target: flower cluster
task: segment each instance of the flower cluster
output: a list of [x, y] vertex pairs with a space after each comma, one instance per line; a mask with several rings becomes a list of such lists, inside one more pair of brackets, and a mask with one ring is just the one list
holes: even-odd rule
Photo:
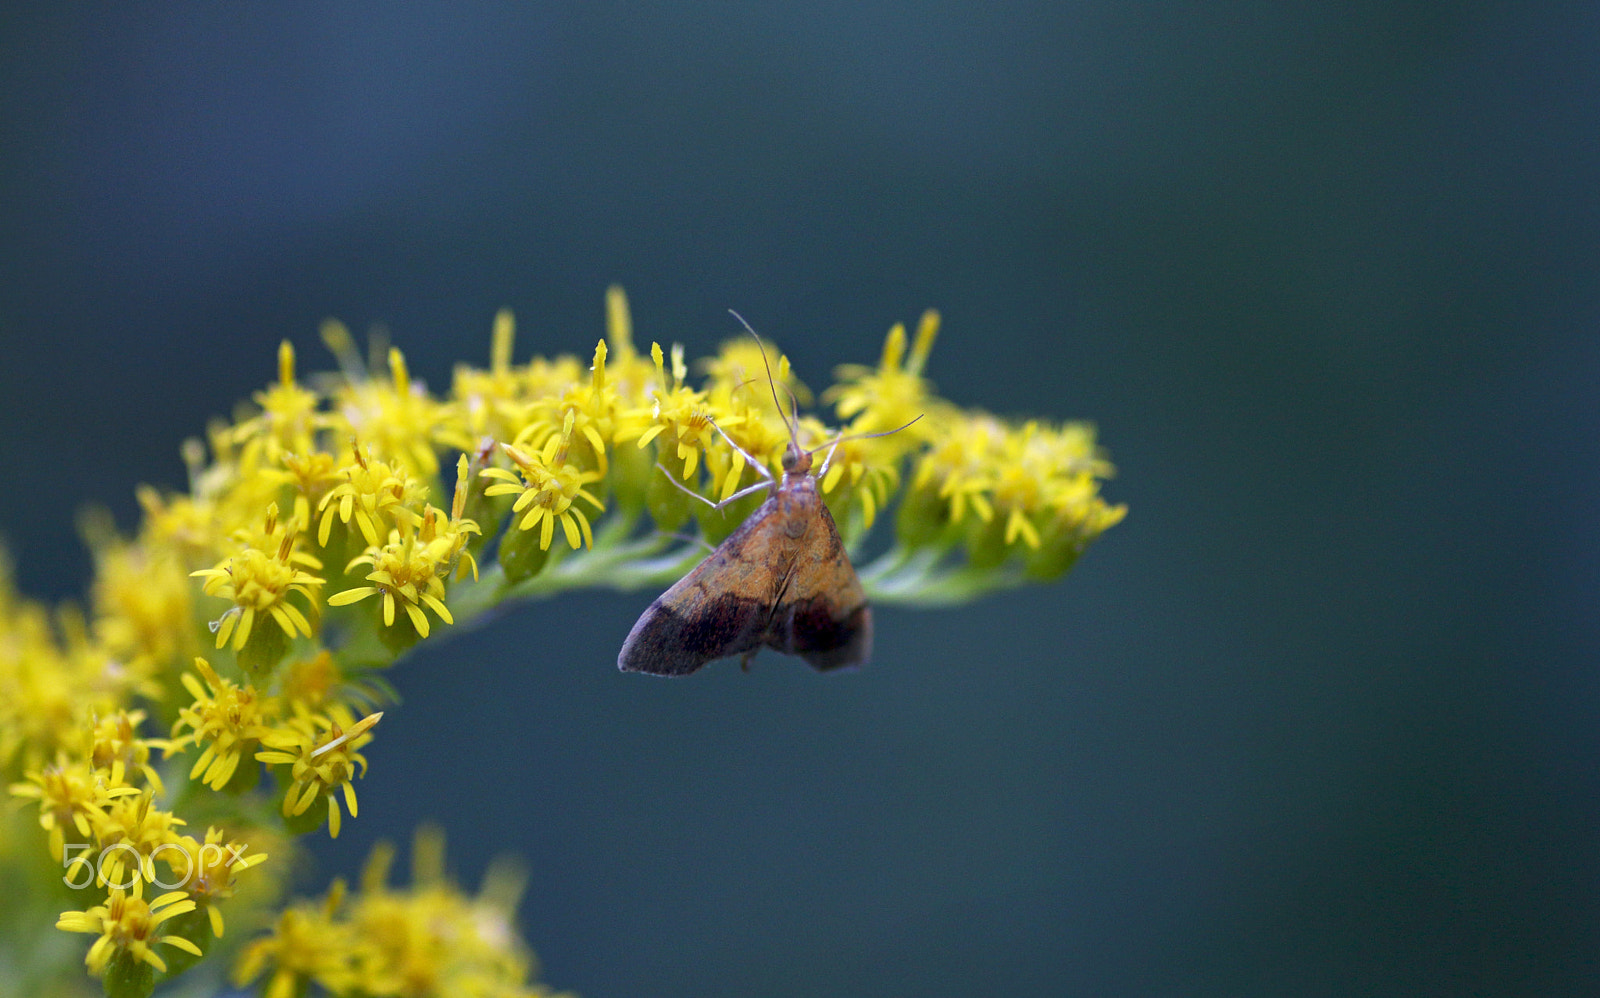
[[[607, 333], [586, 356], [514, 361], [515, 323], [507, 311], [494, 319], [488, 368], [458, 367], [448, 394], [432, 395], [392, 347], [365, 362], [341, 324], [323, 326], [339, 375], [302, 379], [288, 342], [277, 351], [277, 381], [254, 396], [254, 407], [183, 446], [190, 481], [183, 491], [140, 490], [143, 520], [133, 536], [120, 536], [101, 513], [82, 520], [96, 563], [88, 610], [47, 611], [14, 593], [0, 565], [0, 774], [36, 829], [37, 844], [12, 850], [19, 822], [0, 822], [0, 879], [20, 855], [46, 852], [77, 903], [49, 915], [60, 929], [95, 936], [82, 960], [112, 995], [139, 995], [195, 964], [234, 961], [238, 981], [259, 981], [269, 995], [300, 994], [310, 983], [337, 994], [532, 994], [529, 956], [512, 930], [506, 897], [466, 899], [427, 861], [409, 893], [386, 889], [379, 859], [358, 894], [287, 907], [269, 933], [236, 955], [240, 931], [223, 941], [224, 909], [245, 915], [246, 935], [276, 898], [295, 837], [357, 816], [357, 789], [389, 693], [382, 671], [411, 646], [513, 599], [581, 586], [665, 586], [753, 509], [791, 442], [815, 452], [820, 491], [848, 544], [859, 553], [876, 523], [895, 524], [859, 575], [874, 601], [934, 604], [1060, 574], [1124, 512], [1099, 495], [1111, 468], [1086, 424], [1014, 423], [940, 400], [926, 374], [940, 318], [929, 311], [911, 336], [894, 326], [875, 366], [841, 366], [818, 414], [800, 415], [814, 397], [781, 351], [749, 334], [692, 365], [680, 345], [636, 347], [626, 300], [615, 287], [607, 295]], [[744, 489], [752, 493], [722, 512], [691, 499], [725, 500]]]
[[381, 843], [370, 856], [357, 891], [351, 892], [339, 881], [322, 901], [297, 903], [284, 910], [268, 935], [250, 944], [235, 967], [235, 984], [263, 983], [266, 998], [292, 998], [312, 983], [335, 996], [406, 995], [471, 995], [486, 998], [550, 998], [552, 992], [529, 981], [535, 961], [515, 931], [515, 913], [526, 879], [519, 869], [503, 861], [490, 867], [478, 895], [469, 897], [444, 875], [442, 834], [420, 829], [413, 846], [412, 886], [398, 890], [387, 884], [393, 849]]

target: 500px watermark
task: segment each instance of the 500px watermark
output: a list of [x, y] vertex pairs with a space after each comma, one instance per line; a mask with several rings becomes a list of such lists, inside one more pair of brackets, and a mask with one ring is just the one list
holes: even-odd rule
[[[66, 871], [62, 879], [67, 886], [76, 889], [85, 888], [98, 881], [106, 887], [130, 890], [139, 880], [146, 880], [160, 889], [169, 891], [185, 888], [200, 870], [221, 866], [230, 869], [239, 864], [249, 845], [240, 843], [221, 844], [208, 842], [201, 845], [195, 857], [179, 844], [167, 842], [156, 846], [147, 857], [126, 843], [114, 843], [102, 849], [97, 856], [91, 856], [92, 845], [64, 843], [61, 858]], [[173, 872], [181, 867], [186, 871], [174, 881], [164, 881], [154, 873], [156, 860], [169, 848], [181, 858], [180, 862], [165, 861]], [[119, 870], [129, 873], [127, 883], [115, 883], [104, 872]], [[108, 858], [124, 859], [122, 853], [126, 853], [125, 862], [114, 862], [108, 865]], [[143, 870], [151, 870], [151, 876], [145, 877]], [[81, 873], [82, 880], [74, 878]]]

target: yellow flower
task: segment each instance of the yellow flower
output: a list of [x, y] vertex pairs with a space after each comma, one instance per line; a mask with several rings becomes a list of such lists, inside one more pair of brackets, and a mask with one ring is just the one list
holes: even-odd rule
[[381, 593], [384, 627], [394, 627], [396, 606], [403, 608], [411, 624], [422, 638], [430, 634], [430, 624], [422, 608], [431, 609], [445, 623], [454, 623], [453, 619], [444, 601], [445, 591], [439, 572], [441, 566], [432, 558], [426, 546], [418, 543], [414, 534], [403, 535], [398, 530], [391, 531], [390, 542], [381, 548], [373, 547], [350, 562], [347, 572], [363, 564], [374, 569], [364, 577], [374, 585], [355, 587], [330, 596], [327, 603], [331, 606], [347, 605]]
[[593, 544], [593, 537], [589, 519], [574, 503], [582, 498], [600, 512], [605, 507], [583, 486], [600, 478], [599, 472], [581, 471], [566, 462], [574, 417], [569, 414], [562, 434], [547, 443], [542, 453], [529, 455], [510, 444], [502, 444], [502, 450], [517, 466], [520, 473], [498, 468], [488, 468], [480, 472], [481, 477], [499, 479], [502, 483], [487, 486], [485, 496], [516, 494], [518, 498], [513, 505], [513, 519], [520, 530], [528, 531], [540, 527], [540, 549], [549, 548], [558, 521], [572, 549]]
[[[732, 396], [744, 396], [753, 407], [767, 410], [764, 414], [780, 423], [787, 419], [791, 405], [808, 406], [812, 403], [812, 393], [793, 373], [790, 360], [773, 345], [746, 336], [724, 341], [716, 357], [701, 361], [696, 366], [708, 375], [707, 390], [714, 402], [721, 402]], [[783, 410], [774, 412], [772, 394], [774, 390], [783, 402]], [[769, 386], [769, 375], [775, 388]]]
[[445, 877], [443, 835], [434, 829], [419, 829], [413, 844], [412, 883], [409, 889], [391, 889], [386, 882], [394, 851], [386, 842], [376, 845], [362, 874], [360, 893], [350, 903], [350, 922], [366, 945], [357, 952], [358, 975], [367, 991], [377, 994], [455, 995], [460, 994], [530, 994], [525, 990], [533, 961], [514, 928], [515, 909], [526, 877], [504, 863], [491, 866], [478, 897], [466, 895]]
[[282, 457], [282, 468], [264, 468], [258, 474], [265, 481], [291, 487], [295, 494], [290, 520], [297, 532], [309, 531], [312, 521], [312, 507], [320, 508], [324, 496], [339, 482], [342, 472], [336, 465], [334, 455], [319, 450], [304, 454], [285, 453]]
[[[930, 383], [921, 375], [940, 325], [939, 312], [929, 309], [923, 315], [908, 359], [904, 325], [896, 324], [888, 333], [878, 368], [871, 368], [860, 365], [843, 365], [835, 370], [839, 383], [823, 394], [824, 401], [834, 401], [839, 418], [849, 421], [850, 433], [881, 432], [896, 429], [927, 413], [936, 401]], [[924, 425], [913, 429], [905, 439], [919, 442], [928, 438], [931, 427]]]
[[337, 995], [492, 996], [539, 998], [551, 993], [530, 981], [535, 962], [515, 927], [515, 911], [527, 878], [517, 865], [500, 862], [492, 863], [476, 896], [465, 893], [444, 875], [443, 835], [425, 828], [415, 836], [410, 887], [392, 887], [386, 882], [395, 850], [381, 841], [374, 849], [362, 873], [359, 892], [347, 892], [343, 881], [336, 881], [323, 903], [298, 903], [283, 914], [271, 935], [249, 945], [235, 968], [234, 982], [242, 986], [272, 968], [264, 993], [270, 998], [288, 998], [313, 982]]
[[458, 483], [452, 506], [454, 518], [429, 505], [416, 531], [392, 529], [387, 546], [375, 546], [350, 561], [346, 573], [363, 564], [373, 569], [364, 578], [373, 585], [355, 587], [328, 597], [329, 606], [344, 606], [381, 593], [384, 627], [393, 628], [396, 619], [395, 608], [401, 606], [418, 635], [427, 638], [431, 629], [423, 608], [430, 609], [448, 624], [454, 621], [444, 601], [446, 593], [443, 580], [464, 556], [463, 570], [469, 566], [476, 577], [476, 563], [464, 549], [470, 535], [479, 532], [476, 522], [460, 517], [466, 502], [467, 462], [463, 455], [458, 464]]
[[96, 771], [87, 761], [69, 759], [62, 753], [53, 764], [27, 774], [27, 782], [11, 784], [9, 791], [13, 796], [38, 800], [40, 806], [39, 825], [48, 833], [51, 856], [66, 864], [70, 859], [66, 852], [66, 830], [72, 828], [77, 834], [76, 843], [87, 843], [93, 838], [95, 824], [105, 816], [105, 808], [119, 797], [140, 794], [136, 787], [111, 783], [108, 774]]
[[216, 903], [234, 896], [234, 876], [267, 860], [268, 854], [260, 852], [251, 852], [247, 843], [227, 840], [222, 828], [210, 827], [203, 842], [185, 834], [175, 841], [176, 848], [162, 849], [160, 855], [171, 869], [173, 881], [181, 884], [199, 908], [204, 909], [214, 936], [220, 939], [224, 934], [224, 919]]
[[[339, 720], [324, 714], [313, 714], [301, 709], [283, 725], [261, 738], [268, 749], [257, 753], [256, 758], [273, 765], [289, 765], [292, 784], [285, 793], [282, 808], [284, 817], [303, 814], [319, 796], [326, 796], [331, 837], [337, 838], [342, 822], [336, 794], [340, 789], [352, 817], [357, 816], [357, 800], [352, 781], [356, 775], [365, 775], [367, 761], [357, 750], [371, 741], [370, 729], [383, 717], [381, 712], [371, 714], [356, 722], [342, 725]], [[341, 709], [333, 712], [349, 720], [348, 713]]]
[[[903, 445], [894, 441], [892, 433], [889, 437], [841, 438], [836, 445], [825, 441], [816, 452], [817, 467], [820, 474], [826, 462], [826, 471], [820, 482], [820, 490], [837, 514], [850, 507], [859, 506], [861, 513], [861, 526], [868, 530], [874, 525], [878, 510], [884, 507], [899, 488], [901, 478], [899, 468], [905, 451]], [[846, 529], [846, 519], [836, 514], [841, 529]]]
[[119, 710], [107, 716], [95, 719], [90, 728], [88, 757], [95, 768], [110, 771], [110, 782], [114, 785], [124, 784], [126, 773], [137, 772], [142, 776], [156, 795], [165, 793], [159, 774], [149, 763], [151, 748], [167, 748], [167, 743], [160, 739], [147, 739], [139, 737], [138, 730], [146, 716], [143, 710]]
[[148, 902], [142, 898], [142, 881], [135, 880], [131, 893], [120, 887], [112, 887], [105, 903], [82, 911], [62, 911], [56, 924], [59, 930], [95, 934], [101, 936], [89, 949], [85, 961], [92, 974], [102, 975], [113, 958], [124, 953], [136, 961], [146, 963], [159, 972], [166, 972], [166, 964], [153, 948], [157, 944], [171, 945], [198, 956], [202, 953], [193, 942], [176, 935], [157, 935], [160, 926], [169, 919], [194, 909], [195, 902], [186, 898], [184, 891], [174, 891], [163, 894]]
[[282, 670], [279, 690], [282, 701], [303, 707], [313, 713], [323, 712], [334, 703], [350, 706], [360, 703], [370, 705], [397, 700], [397, 695], [381, 677], [370, 675], [357, 680], [347, 676], [334, 655], [325, 648], [310, 657], [293, 662]]
[[95, 557], [95, 573], [92, 588], [95, 633], [109, 652], [141, 675], [156, 674], [193, 652], [196, 642], [192, 625], [193, 609], [192, 584], [176, 550], [157, 543], [124, 541], [116, 537], [108, 519], [103, 527], [85, 530]]
[[987, 494], [993, 483], [993, 455], [1003, 450], [1006, 428], [999, 420], [986, 414], [976, 413], [953, 423], [947, 423], [939, 441], [920, 457], [912, 483], [912, 489], [934, 488], [939, 498], [949, 503], [949, 520], [959, 524], [966, 516], [969, 504], [977, 516], [987, 523], [994, 513]]
[[[619, 433], [619, 440], [638, 436], [637, 447], [642, 449], [659, 436], [666, 442], [660, 449], [664, 458], [671, 451], [683, 465], [682, 478], [687, 482], [693, 477], [702, 453], [710, 447], [714, 438], [713, 417], [709, 410], [706, 393], [689, 388], [685, 383], [687, 372], [681, 345], [674, 345], [672, 352], [672, 369], [669, 376], [660, 344], [652, 343], [652, 357], [657, 371], [651, 408], [630, 413], [628, 427]], [[715, 422], [726, 431], [742, 420], [730, 415]], [[639, 420], [641, 416], [649, 417], [644, 423]]]
[[[776, 360], [771, 363], [771, 385], [768, 362], [763, 360], [762, 349], [752, 338], [725, 342], [718, 357], [705, 363], [710, 375], [706, 390], [708, 412], [713, 413], [717, 423], [739, 448], [774, 472], [781, 466], [781, 457], [791, 438], [790, 421], [795, 400], [809, 400], [810, 392], [791, 374], [788, 358], [775, 350]], [[747, 475], [745, 455], [714, 435], [705, 451], [705, 465], [711, 481], [710, 497], [723, 500], [756, 480], [754, 471]], [[777, 392], [785, 407], [779, 408], [773, 394]]]
[[264, 990], [265, 998], [290, 998], [305, 994], [307, 983], [314, 982], [333, 994], [347, 994], [359, 984], [352, 967], [358, 940], [348, 924], [334, 918], [344, 898], [344, 883], [336, 881], [326, 900], [319, 905], [299, 904], [286, 909], [280, 916], [271, 935], [253, 942], [241, 954], [233, 974], [233, 983], [242, 987], [255, 979], [271, 966], [272, 974]]
[[[242, 758], [247, 757], [268, 729], [268, 721], [277, 713], [270, 700], [265, 700], [248, 684], [242, 687], [220, 677], [204, 658], [196, 658], [195, 665], [209, 689], [203, 687], [192, 673], [182, 674], [182, 683], [194, 700], [191, 705], [181, 708], [173, 729], [169, 752], [181, 751], [186, 745], [205, 743], [205, 748], [188, 773], [191, 780], [198, 778], [213, 789], [220, 790], [232, 779]], [[178, 732], [188, 726], [189, 733], [180, 737]]]
[[261, 465], [274, 466], [289, 454], [305, 455], [312, 451], [315, 433], [327, 422], [317, 411], [320, 400], [317, 394], [298, 385], [295, 380], [295, 355], [291, 342], [283, 340], [279, 349], [279, 381], [264, 391], [255, 393], [254, 398], [262, 412], [234, 426], [229, 435], [230, 442], [242, 445], [238, 461], [245, 474], [252, 474]]
[[[941, 524], [965, 530], [969, 558], [981, 567], [997, 564], [1013, 552], [1021, 552], [1034, 562], [1030, 573], [1044, 579], [1063, 572], [1083, 546], [1122, 518], [1126, 508], [1108, 506], [1098, 494], [1099, 480], [1110, 475], [1112, 468], [1095, 446], [1092, 428], [1080, 423], [1056, 428], [1035, 421], [1011, 427], [991, 416], [977, 413], [944, 423], [945, 437], [920, 458], [902, 514], [901, 530], [941, 530]], [[914, 524], [918, 518], [932, 523]]]
[[586, 443], [589, 451], [588, 459], [576, 462], [593, 469], [603, 478], [607, 470], [606, 441], [614, 435], [618, 397], [616, 387], [606, 381], [607, 344], [601, 339], [596, 345], [589, 382], [576, 381], [557, 397], [538, 400], [533, 404], [534, 419], [515, 436], [513, 443], [521, 448], [542, 452], [558, 439], [562, 448], [569, 448], [574, 437]]
[[[565, 354], [550, 358], [534, 356], [520, 372], [524, 395], [530, 402], [559, 397], [581, 378], [583, 369], [581, 363], [575, 355]], [[513, 439], [525, 423], [527, 417], [525, 411], [510, 432], [495, 439]]]
[[153, 545], [178, 552], [182, 565], [189, 566], [203, 564], [214, 557], [228, 531], [219, 523], [219, 511], [211, 497], [200, 495], [179, 495], [165, 496], [150, 486], [142, 485], [136, 488], [136, 497], [143, 511], [142, 536]]
[[39, 605], [20, 601], [0, 624], [0, 766], [19, 762], [19, 769], [32, 769], [55, 757], [57, 750], [68, 745], [78, 746], [86, 719], [97, 714], [110, 714], [121, 708], [134, 693], [153, 697], [157, 692], [154, 685], [112, 655], [91, 636], [80, 612], [70, 605], [60, 608], [53, 623]]
[[299, 569], [296, 564], [319, 565], [310, 555], [295, 552], [296, 534], [291, 526], [278, 531], [276, 503], [269, 507], [266, 529], [260, 539], [265, 545], [277, 538], [275, 554], [269, 555], [259, 547], [249, 546], [217, 567], [190, 573], [206, 580], [204, 590], [207, 594], [231, 600], [235, 605], [217, 621], [216, 647], [220, 649], [233, 637], [236, 651], [244, 648], [254, 629], [257, 617], [268, 615], [291, 641], [300, 633], [309, 638], [314, 632], [306, 614], [287, 599], [293, 593], [301, 594], [314, 615], [318, 588], [325, 580]]
[[347, 527], [353, 521], [369, 545], [377, 545], [388, 533], [389, 526], [415, 522], [416, 515], [411, 506], [425, 494], [425, 488], [404, 470], [372, 457], [353, 441], [354, 463], [342, 469], [346, 481], [327, 492], [317, 506], [322, 513], [317, 544], [327, 547], [335, 514]]
[[[101, 813], [92, 816], [96, 840], [102, 849], [97, 880], [102, 885], [123, 883], [126, 874], [135, 879], [155, 880], [154, 855], [161, 847], [178, 840], [176, 828], [187, 823], [171, 813], [154, 807], [149, 790], [134, 795], [118, 796]], [[137, 864], [135, 871], [128, 871], [127, 864], [130, 859]]]
[[[438, 459], [434, 444], [435, 437], [448, 426], [448, 412], [445, 406], [428, 394], [422, 384], [412, 381], [402, 353], [396, 347], [388, 350], [389, 379], [369, 378], [362, 372], [346, 368], [347, 383], [337, 393], [332, 414], [336, 426], [348, 427], [346, 432], [376, 444], [378, 451], [400, 461], [409, 471], [430, 477], [438, 472]], [[338, 336], [343, 327], [336, 323], [324, 326], [324, 339]]]
[[462, 363], [455, 368], [452, 390], [451, 422], [442, 438], [451, 445], [463, 451], [471, 451], [482, 438], [512, 439], [526, 423], [525, 413], [528, 407], [527, 380], [511, 365], [516, 323], [510, 309], [501, 309], [494, 318], [489, 370], [481, 370]]

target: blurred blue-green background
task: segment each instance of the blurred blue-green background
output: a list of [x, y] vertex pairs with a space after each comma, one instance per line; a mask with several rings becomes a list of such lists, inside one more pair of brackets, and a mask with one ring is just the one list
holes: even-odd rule
[[136, 482], [183, 485], [177, 444], [273, 378], [278, 339], [294, 339], [308, 368], [328, 365], [314, 332], [324, 316], [388, 328], [418, 374], [442, 389], [455, 360], [485, 361], [493, 311], [516, 309], [519, 353], [592, 350], [609, 281], [627, 286], [639, 336], [712, 351], [738, 307], [820, 388], [837, 362], [875, 360], [884, 330], [932, 305], [946, 317], [929, 372], [949, 398], [1009, 413], [1095, 419], [1121, 473], [1106, 491], [1132, 511], [1064, 582], [937, 614], [881, 609], [876, 662], [856, 674], [823, 677], [777, 655], [670, 683], [615, 671], [616, 648], [651, 594], [584, 593], [521, 608], [406, 660], [392, 677], [406, 696], [372, 746], [360, 817], [319, 854], [307, 891], [354, 870], [371, 842], [431, 818], [447, 827], [454, 868], [471, 884], [494, 853], [520, 853], [533, 871], [523, 921], [549, 981], [588, 996], [1098, 994], [1593, 994], [1600, 990], [1600, 401], [1600, 15], [1594, 5], [1379, 3], [612, 4], [7, 7], [0, 27], [0, 523], [30, 594], [76, 595], [88, 574], [72, 511], [98, 502], [132, 526]]

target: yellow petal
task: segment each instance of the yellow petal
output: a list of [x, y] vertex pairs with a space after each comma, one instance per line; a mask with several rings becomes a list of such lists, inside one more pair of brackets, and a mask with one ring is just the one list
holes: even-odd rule
[[366, 586], [343, 591], [328, 597], [327, 602], [329, 606], [340, 606], [353, 603], [381, 591], [377, 587]]
[[843, 473], [845, 466], [841, 463], [836, 463], [829, 469], [822, 486], [822, 491], [825, 493], [830, 492], [834, 489]]
[[236, 651], [243, 648], [247, 642], [253, 628], [255, 620], [255, 609], [247, 606], [240, 615], [240, 621], [235, 635], [233, 647]]
[[196, 956], [201, 956], [202, 952], [196, 944], [185, 938], [174, 935], [164, 935], [156, 941], [177, 947]]
[[637, 445], [641, 450], [645, 447], [667, 428], [665, 424], [658, 424], [649, 428], [640, 438]]
[[429, 624], [426, 616], [419, 607], [412, 603], [407, 602], [403, 605], [410, 620], [420, 636], [424, 638], [429, 637]]
[[237, 620], [237, 613], [231, 610], [223, 614], [219, 622], [215, 647], [220, 649], [225, 646]]
[[421, 595], [421, 600], [429, 607], [443, 620], [447, 623], [453, 624], [453, 619], [446, 605], [436, 597], [430, 594], [425, 593]]

